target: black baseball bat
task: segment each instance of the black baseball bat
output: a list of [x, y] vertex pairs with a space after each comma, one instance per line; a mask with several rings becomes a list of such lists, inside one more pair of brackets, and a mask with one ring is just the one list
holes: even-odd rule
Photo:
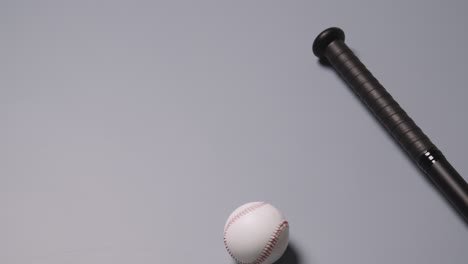
[[313, 53], [321, 59], [327, 60], [356, 93], [393, 137], [453, 205], [468, 223], [468, 185], [455, 169], [449, 163], [442, 153], [423, 132], [393, 98], [349, 48], [344, 42], [345, 34], [341, 29], [334, 27], [325, 30], [318, 35], [313, 44]]

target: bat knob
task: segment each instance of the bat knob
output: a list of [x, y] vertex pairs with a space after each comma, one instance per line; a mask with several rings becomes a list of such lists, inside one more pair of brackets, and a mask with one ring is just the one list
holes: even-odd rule
[[336, 40], [340, 40], [344, 41], [345, 39], [345, 35], [343, 31], [339, 28], [335, 27], [331, 27], [321, 32], [316, 38], [313, 44], [312, 48], [313, 52], [317, 57], [321, 58], [324, 54], [329, 44]]

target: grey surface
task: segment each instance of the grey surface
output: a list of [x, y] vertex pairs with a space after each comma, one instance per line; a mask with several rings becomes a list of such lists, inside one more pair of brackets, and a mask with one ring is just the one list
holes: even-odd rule
[[333, 25], [341, 26], [347, 34], [347, 42], [395, 98], [442, 150], [465, 179], [468, 172], [466, 153], [468, 148], [467, 101], [468, 22], [466, 1], [326, 1], [166, 1], [0, 1], [0, 264], [123, 263], [232, 263], [222, 244], [222, 228], [230, 212], [244, 202], [266, 200], [281, 209], [289, 219], [296, 264], [361, 263], [466, 263], [468, 258], [468, 227], [416, 168], [333, 71], [319, 65], [311, 50], [311, 42], [321, 30]]

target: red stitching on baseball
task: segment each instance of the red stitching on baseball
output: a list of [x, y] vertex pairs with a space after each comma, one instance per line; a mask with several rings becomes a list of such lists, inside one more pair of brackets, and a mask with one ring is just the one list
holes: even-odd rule
[[268, 258], [271, 254], [278, 241], [280, 233], [284, 228], [288, 227], [288, 222], [289, 221], [285, 220], [278, 225], [259, 257], [253, 262], [249, 263], [243, 262], [237, 259], [230, 250], [228, 246], [226, 237], [227, 231], [231, 225], [243, 216], [267, 204], [269, 204], [265, 202], [260, 202], [262, 203], [255, 204], [243, 210], [231, 218], [226, 227], [224, 231], [224, 243], [226, 248], [228, 252], [235, 261], [240, 264], [260, 264]]
[[242, 262], [237, 259], [230, 250], [227, 244], [227, 240], [226, 237], [227, 231], [231, 225], [241, 218], [243, 216], [267, 204], [269, 204], [265, 202], [261, 202], [250, 206], [246, 208], [237, 214], [233, 216], [226, 226], [223, 236], [225, 246], [228, 252], [234, 260], [240, 264], [250, 264], [248, 263]]
[[261, 202], [252, 205], [246, 208], [237, 214], [233, 216], [226, 226], [225, 231], [225, 233], [232, 224], [238, 220], [243, 216], [263, 206], [267, 204], [266, 202]]
[[270, 239], [267, 243], [264, 249], [260, 255], [253, 263], [254, 264], [259, 264], [266, 260], [271, 254], [278, 241], [279, 237], [279, 235], [284, 228], [288, 226], [288, 221], [284, 220], [275, 230], [275, 231]]

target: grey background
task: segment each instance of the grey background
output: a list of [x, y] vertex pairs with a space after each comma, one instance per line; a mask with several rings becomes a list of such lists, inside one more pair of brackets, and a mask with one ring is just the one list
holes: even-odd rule
[[0, 1], [0, 263], [10, 264], [43, 263], [233, 263], [223, 247], [222, 234], [224, 223], [231, 211], [245, 202], [262, 200], [270, 202], [283, 211], [290, 221], [293, 263], [311, 264], [346, 263], [466, 263], [468, 258], [468, 227], [410, 161], [333, 71], [320, 65], [311, 52], [311, 43], [319, 32], [329, 26], [341, 26], [347, 34], [347, 43], [438, 146], [465, 178], [468, 173], [466, 158], [468, 126], [466, 100], [468, 1], [273, 1]]

